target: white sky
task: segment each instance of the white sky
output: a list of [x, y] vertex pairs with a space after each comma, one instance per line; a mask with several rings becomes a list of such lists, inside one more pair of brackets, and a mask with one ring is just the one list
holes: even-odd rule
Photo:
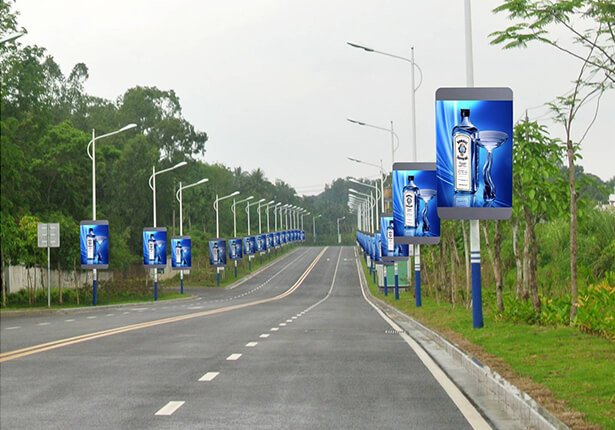
[[[30, 32], [21, 41], [46, 47], [67, 74], [76, 62], [86, 62], [91, 75], [85, 89], [91, 94], [114, 100], [130, 87], [140, 85], [176, 90], [187, 119], [210, 136], [204, 161], [250, 170], [261, 167], [270, 180], [283, 179], [303, 194], [316, 194], [335, 178], [350, 176], [376, 177], [377, 169], [347, 161], [346, 155], [388, 166], [391, 160], [390, 134], [346, 122], [347, 117], [386, 127], [392, 119], [402, 142], [395, 161], [411, 161], [410, 65], [405, 62], [351, 48], [345, 42], [350, 41], [402, 56], [410, 56], [410, 46], [415, 46], [415, 59], [424, 72], [424, 80], [416, 95], [418, 161], [435, 161], [434, 130], [434, 93], [438, 87], [465, 86], [464, 27], [463, 0], [406, 1], [330, 0], [190, 0], [54, 0], [18, 0], [19, 23]], [[578, 69], [576, 62], [549, 47], [538, 45], [507, 51], [489, 44], [488, 34], [509, 24], [505, 17], [490, 12], [500, 1], [473, 1], [474, 68], [476, 86], [509, 86], [514, 90], [515, 120], [528, 108], [539, 106], [568, 91]], [[606, 180], [615, 175], [612, 125], [615, 109], [615, 91], [603, 97], [597, 121], [584, 142], [582, 166]], [[544, 117], [546, 108], [530, 109], [530, 118]], [[594, 110], [588, 108], [582, 116], [584, 125], [590, 120]], [[551, 127], [555, 138], [564, 135], [560, 125]], [[579, 138], [583, 130], [580, 125], [575, 136]]]

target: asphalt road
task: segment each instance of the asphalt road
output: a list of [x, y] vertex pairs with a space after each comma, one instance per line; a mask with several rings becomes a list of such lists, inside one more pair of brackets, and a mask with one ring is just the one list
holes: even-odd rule
[[361, 292], [354, 248], [300, 248], [232, 290], [206, 290], [190, 301], [88, 310], [84, 312], [5, 318], [0, 323], [0, 425], [1, 429], [166, 428], [354, 428], [392, 428], [447, 429], [488, 428], [471, 404], [454, 393], [455, 389], [440, 381], [404, 337], [397, 334]]

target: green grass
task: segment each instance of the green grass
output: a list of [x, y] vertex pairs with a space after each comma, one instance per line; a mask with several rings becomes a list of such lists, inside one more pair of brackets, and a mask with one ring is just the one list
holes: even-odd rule
[[[400, 300], [395, 302], [393, 294], [383, 295], [374, 283], [365, 264], [362, 259], [363, 266], [372, 295], [392, 305], [448, 338], [451, 332], [486, 352], [481, 358], [491, 367], [497, 370], [499, 358], [517, 376], [526, 378], [548, 389], [556, 400], [564, 401], [566, 409], [581, 412], [587, 422], [599, 425], [606, 429], [615, 429], [615, 343], [605, 338], [586, 334], [573, 327], [558, 327], [531, 325], [499, 321], [492, 310], [486, 308], [484, 314], [485, 328], [473, 330], [471, 310], [459, 305], [455, 307], [448, 303], [436, 303], [435, 299], [423, 296], [421, 308], [415, 308], [413, 291], [400, 293]], [[583, 424], [566, 418], [568, 414], [554, 412], [573, 427], [586, 428]], [[491, 363], [488, 356], [497, 357]]]

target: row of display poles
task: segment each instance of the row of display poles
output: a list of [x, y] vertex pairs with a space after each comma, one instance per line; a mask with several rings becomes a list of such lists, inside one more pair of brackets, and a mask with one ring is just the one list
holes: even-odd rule
[[[481, 275], [480, 246], [479, 220], [470, 220], [470, 243], [472, 274], [472, 294], [473, 324], [474, 328], [480, 328], [484, 326], [482, 308]], [[405, 61], [411, 63], [411, 117], [412, 149], [412, 162], [417, 160], [415, 95], [422, 82], [422, 72], [419, 66], [414, 62], [414, 47], [411, 47], [411, 59], [379, 51], [360, 45], [347, 42], [351, 46], [372, 53], [376, 53]], [[465, 30], [466, 76], [466, 87], [474, 87], [473, 58], [471, 12], [471, 0], [464, 0]], [[416, 244], [414, 248], [415, 268], [415, 303], [418, 308], [422, 305], [421, 294], [421, 284], [420, 245]], [[394, 139], [398, 138], [394, 131], [392, 121], [390, 131], [383, 127], [376, 126], [359, 121], [347, 119], [351, 122], [357, 124], [391, 132], [392, 148], [392, 163], [395, 159], [395, 152]], [[415, 66], [421, 74], [421, 81], [418, 86], [415, 86]], [[396, 292], [397, 288], [398, 269], [397, 263], [393, 263], [396, 281]], [[348, 157], [350, 160], [373, 165], [375, 164], [362, 162], [353, 158]], [[385, 293], [387, 282], [385, 273]], [[358, 219], [361, 213], [358, 208]]]

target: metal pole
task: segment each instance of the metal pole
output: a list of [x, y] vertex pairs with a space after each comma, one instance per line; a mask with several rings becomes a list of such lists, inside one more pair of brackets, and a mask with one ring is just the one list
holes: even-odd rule
[[[182, 184], [180, 180], [179, 185], [179, 235], [182, 236], [183, 234], [183, 195]], [[183, 268], [180, 272], [180, 294], [184, 294], [184, 273]]]
[[262, 234], [261, 225], [261, 204], [259, 201], [257, 209], [258, 214], [259, 228], [259, 235]]
[[394, 140], [394, 133], [393, 122], [391, 119], [390, 123], [391, 127], [391, 142], [392, 148], [391, 146], [392, 154], [392, 165], [395, 161], [395, 157]]
[[[93, 220], [96, 220], [96, 180], [95, 157], [95, 143], [96, 139], [95, 134], [95, 129], [92, 129], [92, 189], [93, 211]], [[97, 269], [93, 269], [93, 289], [92, 302], [93, 306], [95, 306], [97, 302]]]
[[420, 269], [421, 271], [420, 263], [421, 265], [420, 258], [420, 245], [414, 245], [415, 253], [415, 303], [416, 307], [422, 307], [421, 290], [421, 274]]
[[316, 217], [314, 215], [313, 218], [313, 243], [316, 243], [316, 238], [315, 221]]
[[266, 207], [266, 219], [267, 231], [269, 234], [270, 230], [269, 215], [269, 204], [267, 204]]
[[398, 264], [396, 261], [394, 264], [394, 269], [395, 289], [395, 300], [399, 300], [399, 279], [398, 268]]
[[411, 103], [412, 117], [412, 151], [413, 161], [417, 161], [417, 155], [416, 132], [416, 112], [415, 95], [416, 91], [415, 82], [415, 72], [414, 51], [414, 47], [411, 47], [411, 82], [412, 88], [411, 95], [412, 105]]
[[[482, 303], [481, 269], [480, 250], [480, 233], [478, 220], [470, 220], [470, 245], [472, 273], [472, 297], [473, 319], [473, 328], [479, 328], [484, 327]], [[465, 24], [465, 39], [466, 61], [466, 83], [468, 87], [474, 87], [473, 55], [472, 38], [471, 8], [471, 4], [470, 0], [464, 0]]]
[[[154, 228], [158, 227], [157, 226], [156, 207], [156, 177], [155, 166], [153, 166], [152, 185], [153, 183], [153, 214]], [[158, 297], [158, 272], [157, 268], [154, 269], [154, 301], [157, 301]]]

